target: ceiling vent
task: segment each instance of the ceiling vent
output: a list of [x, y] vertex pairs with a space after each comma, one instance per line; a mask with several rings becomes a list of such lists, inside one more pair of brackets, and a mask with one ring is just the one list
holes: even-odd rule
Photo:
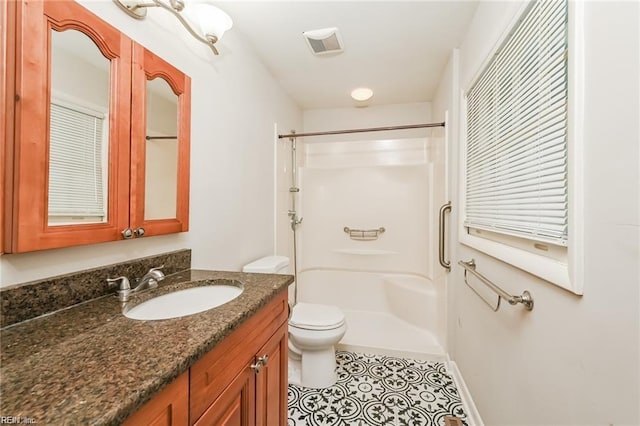
[[314, 55], [323, 55], [339, 53], [343, 51], [343, 43], [338, 28], [328, 28], [303, 32], [303, 35], [307, 43]]

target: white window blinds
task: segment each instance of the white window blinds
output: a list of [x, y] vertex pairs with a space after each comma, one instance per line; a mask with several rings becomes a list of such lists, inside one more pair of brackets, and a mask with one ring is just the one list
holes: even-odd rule
[[567, 179], [567, 1], [537, 1], [530, 5], [517, 25], [467, 95], [466, 210], [465, 226], [560, 245], [567, 245], [568, 188]]
[[52, 102], [50, 112], [50, 135], [49, 198], [49, 216], [89, 216], [106, 217], [102, 146], [105, 115], [79, 106]]

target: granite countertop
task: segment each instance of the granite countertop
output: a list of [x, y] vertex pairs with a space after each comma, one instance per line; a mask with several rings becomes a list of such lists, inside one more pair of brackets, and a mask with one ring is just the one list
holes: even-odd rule
[[0, 330], [0, 416], [15, 416], [42, 424], [119, 424], [172, 381], [292, 282], [294, 277], [287, 275], [258, 274], [189, 270], [168, 276], [160, 284], [159, 288], [141, 292], [132, 296], [125, 309], [157, 295], [179, 288], [186, 288], [202, 284], [202, 280], [238, 280], [245, 289], [239, 297], [217, 308], [185, 317], [158, 321], [139, 321], [126, 318], [122, 313], [123, 306], [114, 295], [99, 298], [47, 315], [10, 326]]

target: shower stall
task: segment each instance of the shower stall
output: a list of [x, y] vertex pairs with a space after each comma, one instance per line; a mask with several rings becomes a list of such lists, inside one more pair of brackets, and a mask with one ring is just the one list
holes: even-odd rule
[[[439, 359], [446, 357], [446, 311], [445, 270], [438, 265], [438, 209], [445, 201], [445, 132], [441, 124], [424, 132], [429, 136], [383, 139], [315, 141], [310, 137], [289, 139], [290, 170], [286, 177], [288, 188], [278, 193], [287, 199], [289, 222], [288, 236], [297, 278], [297, 294], [290, 293], [291, 298], [301, 302], [317, 303], [338, 306], [345, 314], [348, 329], [339, 346], [345, 349], [369, 353], [410, 355], [416, 357]], [[284, 135], [281, 143], [286, 144], [288, 138]]]

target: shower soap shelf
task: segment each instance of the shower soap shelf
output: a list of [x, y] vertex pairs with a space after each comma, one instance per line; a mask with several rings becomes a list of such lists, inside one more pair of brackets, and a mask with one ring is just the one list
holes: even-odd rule
[[334, 249], [333, 252], [344, 254], [367, 256], [388, 255], [399, 254], [395, 251], [383, 250], [377, 250], [355, 249]]
[[385, 232], [385, 228], [381, 227], [377, 229], [371, 229], [367, 230], [359, 229], [352, 229], [348, 227], [344, 227], [343, 229], [345, 233], [349, 234], [349, 237], [353, 240], [366, 241], [377, 240], [379, 235], [380, 234]]

